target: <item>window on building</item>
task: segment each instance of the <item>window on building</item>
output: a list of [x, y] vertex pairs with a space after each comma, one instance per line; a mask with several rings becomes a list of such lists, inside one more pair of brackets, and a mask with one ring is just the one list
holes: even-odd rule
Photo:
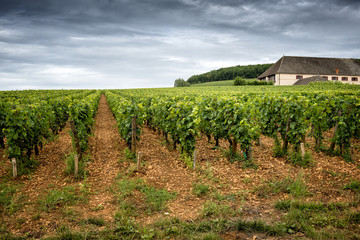
[[302, 75], [298, 75], [297, 74], [296, 79], [303, 79], [303, 76]]
[[342, 81], [348, 81], [348, 77], [342, 77]]
[[322, 78], [328, 80], [328, 76], [322, 76]]
[[356, 77], [352, 77], [352, 81], [358, 81], [358, 78]]
[[339, 77], [332, 77], [332, 80], [336, 80], [337, 82], [338, 78]]

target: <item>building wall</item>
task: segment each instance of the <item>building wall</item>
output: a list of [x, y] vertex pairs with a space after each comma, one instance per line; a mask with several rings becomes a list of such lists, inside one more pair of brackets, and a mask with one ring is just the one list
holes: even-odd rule
[[[293, 74], [276, 74], [275, 79], [275, 84], [273, 85], [293, 85], [299, 79], [296, 79], [296, 76], [299, 75], [303, 76], [303, 78], [311, 77], [317, 75], [311, 75]], [[354, 76], [336, 75], [319, 75], [322, 76], [327, 76], [328, 78], [328, 80], [332, 81], [332, 77], [338, 77], [338, 79], [337, 81], [345, 83], [356, 84], [360, 84], [360, 76]], [[346, 77], [349, 79], [346, 81], [342, 81], [342, 77]], [[352, 79], [353, 77], [357, 77], [358, 81], [352, 81]]]

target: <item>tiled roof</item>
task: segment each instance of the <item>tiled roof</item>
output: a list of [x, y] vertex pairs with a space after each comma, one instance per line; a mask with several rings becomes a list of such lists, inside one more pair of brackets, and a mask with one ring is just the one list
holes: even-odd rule
[[284, 56], [278, 60], [278, 61], [262, 74], [257, 78], [262, 78], [280, 73], [285, 74], [299, 74], [330, 75], [341, 75], [356, 76], [360, 76], [360, 62], [358, 59], [344, 58], [330, 58], [308, 57], [302, 57]]

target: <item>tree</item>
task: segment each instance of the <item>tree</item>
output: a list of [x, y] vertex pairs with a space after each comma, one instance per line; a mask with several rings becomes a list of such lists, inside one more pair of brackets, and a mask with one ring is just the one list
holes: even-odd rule
[[187, 87], [191, 85], [183, 79], [181, 78], [177, 78], [179, 79], [176, 79], [174, 83], [174, 87]]
[[247, 81], [241, 77], [239, 77], [239, 76], [235, 78], [234, 83], [235, 86], [242, 85], [247, 85]]

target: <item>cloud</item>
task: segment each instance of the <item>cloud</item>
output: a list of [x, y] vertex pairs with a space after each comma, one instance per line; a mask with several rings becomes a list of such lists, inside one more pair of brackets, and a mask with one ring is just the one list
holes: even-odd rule
[[358, 13], [359, 1], [351, 1], [329, 0], [325, 1], [265, 0], [226, 0], [222, 1], [188, 0], [65, 0], [61, 1], [49, 0], [28, 1], [24, 0], [4, 0], [0, 6], [0, 89], [47, 88], [131, 88], [172, 86], [174, 80], [180, 77], [186, 79], [192, 75], [227, 66], [274, 62], [283, 55], [298, 55], [338, 57], [358, 57], [360, 53], [359, 27], [360, 17]]

